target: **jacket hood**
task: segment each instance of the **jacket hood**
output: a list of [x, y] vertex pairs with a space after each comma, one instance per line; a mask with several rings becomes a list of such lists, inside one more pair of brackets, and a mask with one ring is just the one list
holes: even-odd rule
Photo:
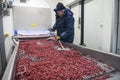
[[[66, 8], [65, 9], [65, 15], [72, 16], [73, 16], [73, 13], [70, 9]], [[55, 8], [54, 10], [57, 15], [57, 10]]]
[[55, 12], [65, 9], [65, 5], [64, 7], [63, 3], [59, 2], [56, 6], [56, 8], [54, 10]]
[[65, 13], [65, 15], [73, 16], [73, 12], [69, 9], [66, 8]]

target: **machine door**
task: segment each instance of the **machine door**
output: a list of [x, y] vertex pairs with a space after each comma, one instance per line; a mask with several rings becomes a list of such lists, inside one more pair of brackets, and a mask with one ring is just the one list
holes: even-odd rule
[[71, 9], [74, 14], [75, 23], [74, 26], [74, 33], [75, 31], [74, 40], [74, 44], [79, 45], [80, 43], [81, 38], [80, 40], [81, 37], [80, 32], [81, 30], [80, 29], [81, 25], [80, 27], [80, 22], [81, 16], [80, 18], [81, 12], [80, 8], [81, 9], [80, 7], [82, 7], [78, 4], [80, 3], [77, 4], [72, 6]]
[[101, 22], [102, 22], [101, 19], [101, 9], [102, 11], [101, 7], [104, 5], [101, 5], [101, 1], [103, 0], [94, 0], [89, 3], [85, 4], [85, 15], [84, 13], [85, 17], [85, 22], [84, 35], [85, 43], [86, 47], [89, 47], [90, 48], [102, 50], [103, 48], [102, 44], [103, 45], [102, 39], [104, 39], [102, 37], [103, 33], [102, 35], [103, 31], [102, 33], [103, 29], [103, 26]]

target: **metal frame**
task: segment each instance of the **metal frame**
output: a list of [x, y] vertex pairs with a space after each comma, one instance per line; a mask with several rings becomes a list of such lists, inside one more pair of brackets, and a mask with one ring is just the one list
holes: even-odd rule
[[100, 62], [107, 64], [115, 68], [119, 71], [120, 71], [120, 63], [119, 65], [120, 61], [120, 55], [118, 55], [110, 53], [106, 53], [106, 52], [94, 49], [92, 49], [85, 47], [81, 46], [77, 46], [73, 44], [69, 44], [69, 42], [67, 45], [73, 48], [78, 51], [80, 51], [80, 53], [82, 53], [84, 55], [90, 55], [90, 56], [99, 60], [100, 60]]
[[120, 31], [119, 33], [120, 29], [120, 0], [118, 0], [118, 20], [117, 33], [117, 54], [120, 54], [120, 40], [119, 42], [120, 38]]
[[42, 38], [46, 38], [52, 36], [50, 35], [38, 35], [34, 36], [35, 35], [31, 36], [12, 36], [13, 39], [31, 39]]
[[[80, 29], [81, 31], [81, 13], [78, 12], [81, 12], [80, 8], [81, 10], [81, 2], [77, 2], [79, 3], [75, 3], [75, 4], [70, 6], [70, 10], [71, 9], [78, 6], [79, 7], [77, 12], [80, 13], [78, 15], [78, 21], [76, 21], [78, 25], [77, 26], [77, 27], [81, 33]], [[81, 37], [79, 35], [79, 42], [77, 44], [79, 45], [81, 41]], [[75, 15], [75, 14], [74, 13], [74, 15]]]
[[[76, 0], [71, 3], [65, 6], [70, 7], [82, 1], [83, 1], [83, 0]], [[84, 1], [85, 1], [85, 4], [94, 0], [85, 0]]]
[[119, 14], [119, 0], [115, 0], [114, 4], [114, 8], [112, 9], [114, 9], [113, 13], [114, 12], [113, 17], [112, 21], [113, 19], [112, 28], [111, 41], [111, 52], [117, 54], [117, 50], [118, 38], [118, 32], [119, 20], [119, 16], [118, 18]]
[[6, 69], [2, 78], [2, 80], [15, 80], [15, 74], [16, 70], [15, 72], [16, 66], [16, 61], [17, 53], [19, 45], [19, 42], [17, 42], [12, 55], [10, 59]]
[[[1, 59], [2, 55], [1, 55], [1, 44], [0, 44], [0, 65], [2, 65], [2, 61], [1, 61], [2, 59]], [[2, 75], [2, 66], [0, 66], [0, 79]], [[0, 28], [2, 27], [3, 25], [2, 25], [2, 18], [0, 17]], [[0, 15], [1, 15], [1, 9], [0, 9]], [[1, 31], [0, 31], [0, 37], [1, 37]], [[1, 40], [0, 40], [0, 43], [1, 43]], [[1, 30], [1, 29], [0, 29]]]
[[81, 3], [81, 40], [80, 45], [85, 46], [84, 41], [84, 8], [85, 0], [82, 0]]
[[1, 59], [0, 57], [1, 61], [1, 64], [0, 64], [2, 68], [2, 74], [0, 74], [0, 79], [1, 77], [2, 76], [7, 64], [5, 52], [4, 39], [3, 31], [3, 27], [2, 14], [2, 7], [0, 7], [0, 55]]

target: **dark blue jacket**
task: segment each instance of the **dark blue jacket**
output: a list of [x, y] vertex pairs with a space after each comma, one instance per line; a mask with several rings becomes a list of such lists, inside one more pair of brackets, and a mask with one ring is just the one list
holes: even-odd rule
[[[70, 10], [66, 8], [65, 10], [65, 14], [62, 18], [57, 15], [57, 12], [56, 15], [56, 21], [53, 27], [54, 30], [57, 30], [57, 35], [61, 37], [61, 41], [69, 43], [73, 43], [74, 37], [74, 21], [73, 14]], [[56, 12], [56, 11], [55, 10], [55, 12]]]

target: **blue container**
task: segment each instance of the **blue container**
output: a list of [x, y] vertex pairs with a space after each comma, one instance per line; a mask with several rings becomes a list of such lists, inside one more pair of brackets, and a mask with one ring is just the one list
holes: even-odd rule
[[14, 30], [14, 36], [17, 36], [18, 34], [17, 30]]

